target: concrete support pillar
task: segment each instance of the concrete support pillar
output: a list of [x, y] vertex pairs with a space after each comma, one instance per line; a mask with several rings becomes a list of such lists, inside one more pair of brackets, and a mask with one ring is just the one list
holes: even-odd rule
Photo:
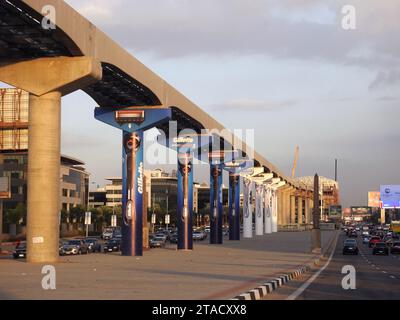
[[278, 190], [277, 192], [276, 190], [277, 211], [278, 221], [278, 225], [282, 225], [284, 224], [283, 215], [283, 202], [284, 204], [283, 197], [284, 199], [284, 194], [283, 190]]
[[27, 262], [54, 262], [58, 260], [59, 234], [60, 172], [60, 148], [61, 96], [90, 85], [101, 79], [102, 75], [101, 63], [90, 57], [50, 57], [0, 65], [0, 80], [11, 85], [22, 89], [30, 93], [29, 113], [28, 177], [27, 222]]
[[27, 260], [30, 262], [53, 262], [58, 260], [59, 252], [59, 234], [60, 188], [60, 141], [61, 119], [61, 92], [52, 92], [38, 97], [31, 94], [29, 104], [29, 131], [28, 174], [27, 178], [28, 190], [28, 195], [27, 200], [28, 206], [27, 237], [28, 251]]
[[272, 199], [271, 203], [272, 211], [272, 232], [277, 232], [278, 230], [278, 201], [277, 192], [274, 190], [273, 190], [271, 195]]
[[250, 179], [244, 178], [243, 181], [243, 215], [243, 238], [251, 238], [253, 237], [253, 233], [252, 226], [253, 221], [252, 204], [251, 206], [252, 200], [252, 193], [251, 191], [252, 187], [252, 183]]
[[264, 192], [264, 230], [265, 234], [269, 234], [272, 233], [272, 229], [273, 219], [272, 215], [273, 211], [272, 198], [272, 191], [269, 187], [265, 187]]
[[290, 212], [291, 208], [290, 203], [290, 189], [285, 191], [284, 204], [284, 224], [289, 224], [291, 220], [290, 217]]
[[302, 224], [304, 223], [303, 216], [303, 202], [304, 198], [301, 196], [300, 195], [297, 199], [298, 201], [298, 224]]
[[296, 199], [297, 197], [293, 194], [293, 190], [292, 193], [290, 195], [290, 224], [295, 224], [296, 222]]
[[255, 222], [255, 234], [258, 235], [263, 235], [264, 231], [264, 207], [263, 202], [264, 190], [264, 186], [261, 184], [256, 184], [256, 201]]

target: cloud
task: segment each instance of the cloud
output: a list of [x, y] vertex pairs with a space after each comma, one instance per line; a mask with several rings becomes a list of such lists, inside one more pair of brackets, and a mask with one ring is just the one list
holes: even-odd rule
[[289, 107], [293, 106], [297, 103], [295, 100], [279, 101], [265, 101], [257, 100], [242, 99], [238, 100], [228, 101], [209, 106], [210, 110], [218, 112], [235, 111], [257, 111], [255, 112], [267, 111]]
[[369, 90], [373, 90], [378, 89], [383, 87], [392, 86], [400, 82], [400, 71], [396, 70], [391, 70], [387, 71], [379, 71], [374, 79], [369, 86]]
[[187, 0], [121, 0], [117, 1], [69, 0], [68, 2], [124, 46], [134, 52], [149, 52], [160, 58], [178, 57], [192, 55], [209, 55], [232, 54], [241, 55], [262, 54], [280, 58], [292, 58], [326, 60], [338, 63], [359, 65], [365, 67], [393, 65], [394, 60], [399, 62], [400, 50], [400, 42], [396, 41], [400, 27], [400, 5], [397, 0], [385, 0], [384, 4], [374, 0], [352, 0], [357, 16], [357, 30], [346, 31], [341, 28], [341, 8], [349, 1], [339, 0], [328, 0], [323, 2], [314, 0], [254, 0], [250, 1], [240, 0], [206, 0], [195, 2]]

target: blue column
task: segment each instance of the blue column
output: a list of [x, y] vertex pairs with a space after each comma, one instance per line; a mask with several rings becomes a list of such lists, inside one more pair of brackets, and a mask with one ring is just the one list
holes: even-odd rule
[[229, 172], [229, 240], [240, 240], [240, 175], [233, 172]]
[[127, 256], [143, 256], [143, 231], [142, 227], [143, 219], [143, 177], [144, 173], [143, 164], [143, 132], [141, 131], [130, 133], [123, 130], [123, 148], [122, 152], [123, 162], [122, 171], [123, 175], [122, 180], [123, 185], [122, 204], [122, 215], [123, 219], [122, 230], [122, 255]]
[[210, 244], [223, 244], [222, 223], [223, 214], [222, 197], [222, 164], [219, 163], [217, 164], [210, 163]]
[[178, 250], [192, 250], [193, 248], [192, 221], [193, 211], [193, 167], [191, 150], [180, 153], [178, 148], [178, 196], [177, 211], [178, 243]]

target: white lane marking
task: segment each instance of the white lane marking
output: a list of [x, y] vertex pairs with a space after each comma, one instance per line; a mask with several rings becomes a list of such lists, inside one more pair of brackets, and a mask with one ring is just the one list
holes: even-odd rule
[[380, 268], [378, 267], [375, 268], [378, 270], [380, 270]]
[[331, 261], [335, 252], [336, 247], [338, 238], [336, 238], [335, 246], [334, 247], [332, 251], [328, 260], [323, 267], [322, 267], [309, 279], [304, 283], [303, 283], [301, 287], [300, 287], [294, 292], [289, 296], [285, 299], [288, 300], [296, 300], [317, 278], [321, 273], [323, 271], [324, 271]]
[[389, 276], [391, 277], [389, 278], [396, 279], [396, 277], [392, 275]]
[[383, 271], [381, 272], [386, 274], [388, 272], [385, 271]]
[[375, 267], [375, 265], [373, 264], [370, 266]]

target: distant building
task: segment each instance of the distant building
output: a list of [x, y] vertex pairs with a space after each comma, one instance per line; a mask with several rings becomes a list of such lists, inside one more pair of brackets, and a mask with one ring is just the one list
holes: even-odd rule
[[[29, 94], [21, 89], [8, 88], [6, 89], [0, 89], [0, 176], [6, 176], [10, 178], [11, 190], [11, 198], [3, 200], [3, 212], [14, 208], [19, 204], [27, 205], [27, 178], [28, 156], [28, 128]], [[71, 207], [81, 205], [86, 207], [88, 202], [88, 196], [89, 174], [84, 167], [85, 163], [78, 159], [65, 155], [61, 155], [60, 162], [60, 208], [69, 211]], [[7, 232], [7, 226], [3, 229]]]
[[106, 177], [105, 179], [111, 182], [105, 186], [106, 198], [106, 206], [110, 207], [121, 206], [122, 206], [122, 178], [120, 177]]
[[[340, 200], [339, 191], [340, 191], [338, 182], [332, 179], [327, 178], [319, 175], [320, 189], [320, 194], [322, 194], [322, 215], [324, 220], [329, 217], [329, 208], [332, 206], [340, 206]], [[296, 180], [306, 185], [309, 189], [313, 189], [314, 185], [314, 176], [307, 176], [303, 177], [296, 178]], [[321, 200], [320, 202], [320, 208], [321, 206]]]
[[90, 191], [89, 194], [89, 207], [95, 208], [103, 206], [106, 206], [107, 200], [106, 196], [106, 192], [105, 188], [99, 188], [95, 191]]

